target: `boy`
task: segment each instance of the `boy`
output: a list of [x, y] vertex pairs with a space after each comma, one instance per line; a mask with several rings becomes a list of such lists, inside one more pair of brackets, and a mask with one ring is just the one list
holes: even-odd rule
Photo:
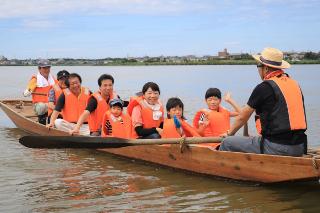
[[206, 91], [205, 98], [208, 108], [209, 109], [203, 109], [198, 111], [195, 116], [193, 121], [193, 125], [201, 136], [207, 137], [218, 136], [226, 132], [230, 129], [230, 117], [239, 116], [240, 108], [232, 98], [230, 93], [228, 92], [224, 98], [224, 100], [232, 106], [236, 111], [229, 111], [221, 106], [221, 91], [217, 88], [210, 88]]
[[113, 99], [109, 101], [110, 109], [104, 115], [102, 121], [102, 137], [109, 137], [130, 138], [136, 138], [136, 135], [135, 135], [133, 130], [131, 118], [126, 114], [123, 113], [123, 108], [124, 104], [122, 100], [117, 98], [118, 99]]

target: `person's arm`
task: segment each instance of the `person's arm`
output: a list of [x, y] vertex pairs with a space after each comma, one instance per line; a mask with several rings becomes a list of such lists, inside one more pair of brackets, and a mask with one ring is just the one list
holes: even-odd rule
[[55, 91], [53, 88], [49, 90], [48, 97], [48, 107], [53, 110], [54, 110], [55, 106]]
[[77, 122], [77, 123], [73, 129], [69, 132], [71, 135], [75, 134], [79, 134], [79, 131], [82, 124], [86, 121], [89, 116], [91, 112], [95, 111], [97, 107], [97, 102], [95, 98], [94, 97], [90, 97], [90, 100], [89, 98], [87, 106], [86, 108], [80, 116]]
[[27, 87], [23, 93], [23, 94], [25, 97], [30, 96], [35, 89], [36, 87], [37, 82], [36, 78], [32, 78], [28, 83]]
[[55, 110], [54, 110], [52, 114], [51, 113], [50, 123], [46, 125], [47, 128], [51, 128], [54, 127], [54, 123], [55, 121], [58, 117], [60, 112], [59, 112]]
[[63, 92], [59, 97], [57, 101], [56, 105], [54, 109], [50, 119], [50, 123], [46, 126], [48, 127], [51, 128], [49, 127], [54, 127], [54, 123], [55, 121], [58, 117], [58, 116], [64, 107], [65, 103], [65, 96]]
[[208, 114], [207, 114], [204, 112], [199, 111], [195, 116], [194, 118], [193, 125], [194, 129], [196, 130], [199, 135], [204, 136], [204, 132], [207, 126], [209, 125]]
[[143, 128], [143, 126], [137, 126], [136, 125], [135, 130], [138, 136], [145, 137], [150, 135], [156, 133], [160, 134], [157, 129], [159, 129], [154, 127], [152, 128]]
[[224, 100], [228, 103], [233, 107], [235, 111], [230, 111], [230, 117], [233, 117], [238, 116], [241, 110], [241, 108], [231, 97], [231, 93], [229, 92], [227, 92], [226, 96], [225, 94]]
[[246, 105], [246, 106], [242, 108], [239, 114], [235, 119], [235, 120], [227, 134], [228, 136], [233, 135], [247, 122], [252, 114], [255, 110], [248, 105]]
[[76, 125], [74, 126], [73, 130], [69, 131], [70, 136], [71, 135], [75, 134], [79, 134], [80, 129], [82, 125], [87, 119], [89, 117], [90, 113], [88, 110], [84, 110], [82, 114], [80, 116], [78, 120]]

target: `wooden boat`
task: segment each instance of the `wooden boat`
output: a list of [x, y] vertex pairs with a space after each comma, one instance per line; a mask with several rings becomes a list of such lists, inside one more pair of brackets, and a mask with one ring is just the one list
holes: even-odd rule
[[[212, 150], [207, 147], [201, 147], [194, 145], [188, 145], [182, 150], [179, 145], [140, 145], [118, 148], [101, 149], [101, 151], [129, 158], [141, 160], [169, 167], [206, 175], [223, 177], [238, 180], [265, 183], [272, 183], [290, 181], [315, 180], [319, 180], [320, 174], [320, 151], [315, 150], [302, 157], [293, 157], [258, 154], [231, 152], [227, 152]], [[0, 103], [2, 109], [15, 124], [19, 128], [31, 134], [38, 135], [67, 136], [67, 133], [54, 129], [48, 129], [44, 126], [36, 122], [37, 118], [33, 112], [31, 101], [19, 100], [2, 100]]]

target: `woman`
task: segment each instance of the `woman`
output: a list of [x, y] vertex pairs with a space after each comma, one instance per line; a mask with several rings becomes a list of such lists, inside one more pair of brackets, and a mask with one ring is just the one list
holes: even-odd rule
[[159, 86], [153, 82], [148, 82], [143, 86], [142, 91], [142, 96], [131, 98], [130, 102], [127, 108], [128, 112], [132, 119], [132, 123], [134, 128], [139, 138], [147, 139], [146, 138], [152, 139], [161, 138], [162, 129], [163, 125], [164, 113], [163, 107], [159, 100], [160, 92]]

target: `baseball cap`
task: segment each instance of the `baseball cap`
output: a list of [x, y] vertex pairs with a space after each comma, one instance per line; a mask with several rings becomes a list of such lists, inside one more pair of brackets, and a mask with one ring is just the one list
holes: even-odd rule
[[38, 67], [42, 68], [43, 67], [51, 67], [50, 61], [46, 59], [40, 59], [38, 62]]
[[110, 107], [114, 106], [118, 106], [122, 108], [123, 108], [124, 103], [123, 102], [122, 100], [117, 98], [118, 99], [114, 99], [110, 100], [109, 104], [110, 106]]
[[60, 78], [66, 77], [66, 78], [71, 74], [69, 72], [65, 70], [62, 70], [58, 72], [57, 75], [57, 80], [62, 79]]

